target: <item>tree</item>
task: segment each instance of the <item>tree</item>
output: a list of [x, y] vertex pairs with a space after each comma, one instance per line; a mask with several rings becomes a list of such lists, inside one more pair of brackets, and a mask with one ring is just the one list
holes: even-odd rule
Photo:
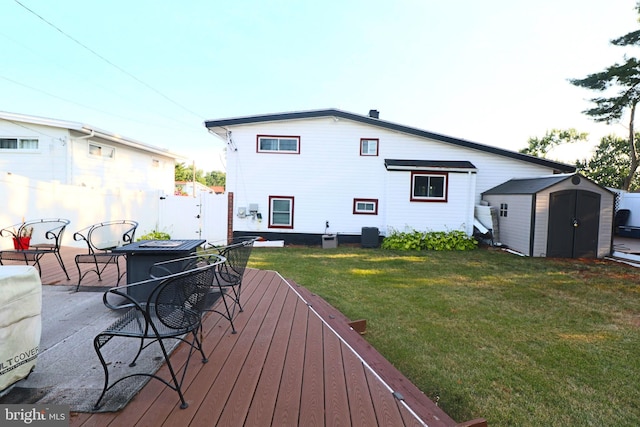
[[[194, 167], [193, 165], [187, 166], [183, 163], [175, 163], [175, 181], [193, 181], [194, 179], [193, 173]], [[195, 181], [199, 182], [206, 185], [206, 181], [204, 177], [204, 173], [201, 169], [196, 169], [195, 177]]]
[[[628, 156], [627, 174], [624, 178], [621, 189], [628, 190], [633, 180], [639, 164], [635, 140], [634, 123], [636, 107], [640, 100], [640, 62], [636, 57], [626, 58], [623, 63], [617, 63], [600, 72], [589, 75], [582, 79], [569, 79], [573, 85], [597, 91], [603, 95], [591, 99], [595, 106], [584, 111], [586, 115], [590, 116], [597, 122], [604, 122], [608, 124], [619, 122], [627, 111], [629, 112], [628, 125], [629, 133], [626, 147]], [[618, 46], [640, 46], [640, 31], [634, 31], [611, 41], [611, 44]], [[640, 14], [640, 1], [636, 6], [636, 10]]]
[[[629, 176], [629, 144], [628, 140], [614, 135], [610, 135], [602, 138], [593, 156], [588, 160], [576, 160], [576, 167], [581, 173], [595, 182], [603, 186], [613, 188], [621, 188], [624, 186], [625, 178]], [[632, 191], [640, 187], [640, 177], [635, 175], [627, 189]], [[639, 142], [640, 134], [636, 134], [634, 140]]]
[[205, 176], [206, 185], [209, 186], [223, 186], [223, 188], [226, 184], [226, 175], [224, 172], [214, 171], [210, 171], [212, 172], [208, 172]]
[[533, 137], [528, 139], [528, 147], [520, 150], [520, 153], [526, 154], [538, 157], [545, 158], [549, 151], [553, 148], [566, 143], [572, 143], [587, 140], [588, 134], [586, 133], [581, 133], [572, 128], [571, 129], [563, 130], [554, 129], [546, 132], [545, 136], [541, 138]]

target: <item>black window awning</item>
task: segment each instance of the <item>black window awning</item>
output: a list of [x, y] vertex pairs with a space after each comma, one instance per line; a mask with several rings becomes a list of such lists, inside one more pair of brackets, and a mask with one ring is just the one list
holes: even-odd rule
[[432, 171], [462, 172], [467, 173], [476, 173], [477, 169], [471, 162], [467, 161], [435, 160], [409, 160], [385, 159], [385, 168], [389, 171], [413, 171], [417, 170]]

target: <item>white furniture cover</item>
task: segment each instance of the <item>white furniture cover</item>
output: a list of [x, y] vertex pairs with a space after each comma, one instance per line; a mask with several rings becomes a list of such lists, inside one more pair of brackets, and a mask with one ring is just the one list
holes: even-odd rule
[[42, 327], [41, 322], [42, 293], [41, 282], [37, 269], [31, 266], [0, 266], [0, 392], [19, 380], [26, 377], [35, 366], [39, 348]]

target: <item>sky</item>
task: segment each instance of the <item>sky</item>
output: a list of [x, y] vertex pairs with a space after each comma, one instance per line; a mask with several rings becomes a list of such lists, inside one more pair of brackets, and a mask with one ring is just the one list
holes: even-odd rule
[[570, 163], [590, 156], [590, 150], [607, 134], [626, 136], [625, 124], [600, 125], [582, 113], [597, 94], [571, 85], [568, 80], [601, 71], [637, 52], [610, 44], [610, 40], [640, 28], [635, 10], [636, 0], [539, 0], [533, 3], [508, 0], [393, 0], [326, 0], [322, 1], [286, 0], [189, 0], [179, 1], [137, 0], [0, 0], [0, 111], [79, 122], [183, 155], [187, 164], [195, 163], [197, 169], [224, 171], [224, 142], [205, 131], [204, 120], [264, 114], [334, 108], [366, 116], [371, 108], [380, 111], [379, 119], [513, 151], [525, 148], [530, 137], [543, 137], [548, 130], [573, 128], [591, 134], [588, 143], [556, 150], [547, 157]]

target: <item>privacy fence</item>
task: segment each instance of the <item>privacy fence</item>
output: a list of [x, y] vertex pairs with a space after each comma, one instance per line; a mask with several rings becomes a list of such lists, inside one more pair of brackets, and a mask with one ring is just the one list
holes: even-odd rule
[[[210, 242], [224, 242], [227, 237], [227, 194], [216, 195], [205, 192], [195, 197], [167, 195], [160, 191], [144, 191], [124, 189], [94, 188], [61, 184], [57, 182], [36, 181], [22, 176], [6, 173], [0, 173], [0, 198], [3, 202], [4, 209], [0, 210], [0, 229], [29, 219], [50, 218], [64, 218], [71, 221], [63, 238], [63, 246], [81, 246], [83, 242], [76, 242], [73, 238], [73, 232], [95, 223], [120, 219], [132, 219], [139, 223], [137, 237], [153, 231], [167, 232], [173, 239], [204, 239]], [[13, 244], [9, 239], [0, 239], [0, 248], [7, 248]]]

